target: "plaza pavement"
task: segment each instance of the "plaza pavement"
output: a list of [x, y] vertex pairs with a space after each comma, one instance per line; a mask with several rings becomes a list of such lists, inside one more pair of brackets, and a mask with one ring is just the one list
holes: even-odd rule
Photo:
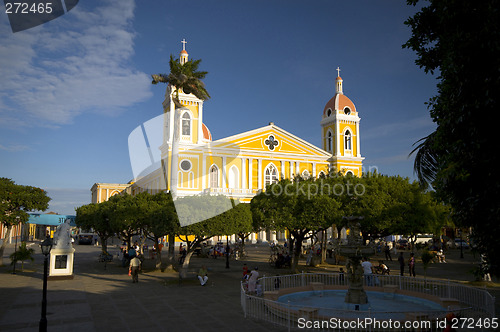
[[[189, 271], [193, 272], [191, 277], [179, 285], [177, 274], [157, 271], [140, 273], [138, 284], [133, 284], [126, 268], [121, 267], [117, 259], [105, 265], [96, 261], [101, 247], [76, 245], [74, 276], [73, 280], [52, 280], [48, 282], [47, 309], [48, 331], [223, 331], [285, 331], [285, 329], [272, 326], [267, 323], [244, 318], [240, 303], [240, 284], [243, 262], [247, 263], [249, 267], [258, 266], [261, 274], [288, 274], [286, 269], [276, 270], [268, 265], [269, 250], [267, 245], [256, 245], [248, 246], [249, 257], [247, 261], [230, 261], [230, 269], [225, 269], [225, 259], [192, 258]], [[34, 262], [26, 263], [22, 273], [20, 264], [17, 265], [17, 274], [12, 274], [12, 266], [6, 265], [0, 268], [0, 331], [37, 331], [41, 313], [43, 259], [37, 243], [32, 245], [36, 252]], [[468, 271], [473, 268], [474, 257], [467, 250], [465, 259], [459, 259], [457, 250], [448, 255], [448, 264], [432, 264], [427, 276], [461, 281], [472, 280], [472, 276]], [[209, 281], [207, 286], [201, 287], [193, 275], [203, 263], [209, 270]], [[313, 270], [322, 271], [327, 270], [338, 271], [338, 266], [324, 265]], [[393, 262], [387, 262], [394, 275], [398, 272], [397, 262], [393, 257]], [[4, 254], [4, 265], [9, 263], [8, 255], [12, 252], [14, 245], [10, 245]], [[110, 253], [117, 253], [117, 246], [111, 246]], [[490, 291], [494, 296], [499, 296], [497, 288]], [[372, 262], [382, 259], [380, 255], [372, 258]], [[417, 266], [417, 275], [423, 271]], [[497, 302], [497, 316], [500, 309]]]

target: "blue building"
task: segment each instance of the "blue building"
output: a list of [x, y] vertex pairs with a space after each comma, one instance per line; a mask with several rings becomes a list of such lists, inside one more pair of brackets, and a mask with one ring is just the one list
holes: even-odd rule
[[58, 225], [65, 222], [68, 218], [70, 221], [70, 226], [76, 227], [75, 220], [75, 215], [46, 214], [37, 213], [30, 213], [30, 216], [24, 232], [20, 232], [22, 233], [23, 240], [27, 240], [44, 239], [48, 235], [52, 237], [55, 230]]

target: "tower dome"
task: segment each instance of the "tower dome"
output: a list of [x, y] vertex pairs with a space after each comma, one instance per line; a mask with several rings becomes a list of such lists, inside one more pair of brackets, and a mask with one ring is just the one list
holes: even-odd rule
[[343, 94], [343, 81], [339, 74], [341, 68], [337, 68], [338, 74], [336, 81], [335, 90], [335, 94], [326, 104], [324, 108], [323, 114], [323, 118], [328, 117], [334, 114], [338, 114], [355, 115], [356, 113], [356, 109], [354, 104], [348, 97]]

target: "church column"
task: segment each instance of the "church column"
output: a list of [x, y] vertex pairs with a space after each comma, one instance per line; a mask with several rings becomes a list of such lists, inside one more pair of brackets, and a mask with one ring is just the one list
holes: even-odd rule
[[356, 137], [357, 157], [361, 157], [360, 150], [360, 140], [359, 125], [359, 121], [357, 121], [356, 124]]
[[252, 158], [249, 158], [248, 169], [248, 189], [252, 189], [253, 183], [253, 172], [252, 168], [253, 160]]
[[286, 177], [285, 165], [285, 161], [283, 160], [281, 160], [281, 167], [279, 179], [281, 180], [281, 179]]
[[267, 241], [267, 232], [264, 230], [263, 230], [259, 232], [259, 242], [266, 243]]
[[241, 189], [246, 189], [246, 158], [242, 158], [241, 161]]
[[204, 154], [202, 152], [202, 164], [201, 175], [201, 179], [202, 185], [201, 183], [201, 188], [202, 192], [206, 187], [207, 189], [206, 182], [207, 175], [206, 166], [206, 159]]
[[226, 158], [224, 155], [222, 158], [222, 173], [221, 171], [222, 177], [222, 184], [223, 192], [226, 188]]
[[301, 163], [297, 162], [295, 164], [295, 173], [297, 176], [300, 175], [300, 164]]
[[272, 230], [270, 232], [270, 242], [276, 242], [277, 238], [276, 235], [276, 231]]
[[258, 180], [257, 189], [262, 189], [262, 159], [259, 158], [258, 161]]
[[316, 164], [314, 161], [312, 164], [312, 177], [315, 178], [316, 178]]
[[202, 144], [203, 134], [202, 126], [203, 112], [203, 103], [199, 101], [198, 106], [198, 144]]
[[339, 125], [339, 121], [337, 120], [335, 121], [336, 131], [336, 155], [337, 157], [341, 156], [340, 151], [341, 133], [340, 135], [339, 129], [340, 131]]
[[173, 142], [173, 138], [174, 130], [175, 126], [174, 125], [175, 105], [173, 101], [172, 96], [170, 96], [170, 101], [169, 120], [169, 139], [168, 137], [169, 142]]

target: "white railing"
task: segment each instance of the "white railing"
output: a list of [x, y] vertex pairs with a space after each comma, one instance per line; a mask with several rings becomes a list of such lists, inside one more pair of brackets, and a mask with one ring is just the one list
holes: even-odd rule
[[259, 189], [254, 189], [234, 188], [205, 188], [203, 191], [204, 194], [209, 194], [216, 193], [214, 194], [234, 195], [255, 195], [261, 190]]
[[[372, 311], [353, 311], [325, 308], [315, 308], [291, 305], [287, 303], [278, 302], [267, 298], [255, 296], [246, 292], [246, 285], [242, 282], [241, 289], [241, 303], [245, 316], [266, 321], [273, 324], [290, 328], [302, 328], [300, 319], [304, 322], [305, 317], [310, 321], [327, 322], [323, 329], [330, 330], [335, 330], [336, 325], [327, 323], [335, 323], [335, 318], [352, 319], [375, 319], [388, 320], [392, 317], [405, 317], [400, 323], [406, 320], [411, 321], [425, 320], [434, 324], [431, 328], [436, 328], [438, 323], [443, 320], [449, 310], [420, 311], [416, 313], [409, 313], [405, 311], [380, 312]], [[453, 313], [460, 317], [490, 319], [495, 318], [495, 298], [484, 289], [475, 288], [448, 281], [387, 275], [374, 275], [372, 286], [385, 287], [391, 287], [403, 291], [457, 301], [460, 303], [460, 308], [452, 308]], [[308, 286], [312, 283], [318, 283], [335, 288], [347, 288], [347, 276], [336, 273], [303, 273], [299, 274], [259, 278], [264, 293]], [[413, 330], [415, 325], [408, 328], [399, 325], [399, 330]], [[376, 330], [366, 326], [360, 325], [359, 330]], [[349, 330], [358, 330], [357, 328], [350, 326]], [[387, 326], [378, 330], [389, 330]]]

